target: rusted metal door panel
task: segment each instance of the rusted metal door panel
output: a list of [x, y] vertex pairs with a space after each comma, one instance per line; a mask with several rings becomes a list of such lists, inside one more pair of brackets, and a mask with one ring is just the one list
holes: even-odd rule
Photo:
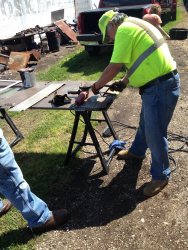
[[65, 34], [70, 38], [73, 42], [78, 43], [78, 41], [76, 37], [76, 33], [68, 26], [69, 25], [65, 23], [64, 20], [59, 20], [55, 22], [55, 25]]
[[8, 65], [11, 70], [17, 70], [23, 68], [25, 68], [28, 63], [30, 57], [30, 53], [24, 52], [11, 52]]

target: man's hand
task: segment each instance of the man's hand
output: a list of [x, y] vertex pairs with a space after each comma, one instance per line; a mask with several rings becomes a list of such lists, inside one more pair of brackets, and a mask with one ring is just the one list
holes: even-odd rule
[[112, 84], [109, 89], [112, 91], [115, 91], [122, 92], [123, 90], [126, 86], [122, 81], [123, 80], [118, 80], [113, 83]]
[[95, 83], [91, 86], [91, 88], [92, 92], [96, 95], [97, 94], [99, 94], [99, 89], [96, 88]]

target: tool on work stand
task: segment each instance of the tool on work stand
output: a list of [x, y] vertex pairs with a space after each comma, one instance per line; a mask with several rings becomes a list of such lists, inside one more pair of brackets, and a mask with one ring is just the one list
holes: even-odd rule
[[[90, 88], [92, 87], [90, 86], [80, 86], [78, 90], [76, 91], [68, 91], [68, 94], [78, 95], [78, 96], [75, 100], [75, 104], [78, 106], [82, 105], [84, 102], [88, 97]], [[115, 91], [116, 90], [116, 86], [112, 88], [112, 86], [110, 85], [105, 85], [105, 87], [108, 87], [106, 91], [102, 93], [100, 92], [98, 93], [102, 96], [105, 96], [106, 95], [111, 93], [108, 93], [108, 89], [109, 90]]]
[[82, 105], [87, 98], [88, 98], [89, 92], [90, 91], [82, 91], [75, 100], [75, 104], [78, 106]]
[[77, 94], [79, 95], [81, 92], [88, 92], [91, 87], [92, 86], [80, 86], [78, 90], [74, 91], [68, 91], [68, 94], [74, 94], [72, 95]]
[[80, 85], [79, 90], [75, 91], [68, 91], [68, 94], [78, 94], [78, 97], [76, 97], [75, 102], [76, 105], [79, 106], [83, 104], [86, 99], [87, 99], [89, 94], [89, 89], [92, 87], [90, 86], [81, 86]]
[[53, 99], [48, 102], [51, 103], [55, 105], [57, 107], [58, 107], [71, 102], [71, 100], [67, 95], [67, 94], [62, 95], [58, 95], [57, 92], [58, 91], [55, 91]]

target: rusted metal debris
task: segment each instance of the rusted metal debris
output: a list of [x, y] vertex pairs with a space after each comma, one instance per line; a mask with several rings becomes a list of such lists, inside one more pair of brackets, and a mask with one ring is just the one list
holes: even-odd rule
[[18, 69], [26, 67], [26, 66], [28, 63], [30, 56], [31, 55], [26, 52], [11, 52], [9, 61], [8, 65], [11, 71], [12, 70], [18, 70]]
[[11, 52], [8, 64], [10, 70], [18, 70], [26, 67], [30, 59], [33, 60], [38, 61], [40, 58], [40, 52], [36, 50], [31, 50], [33, 51], [19, 52]]
[[76, 34], [66, 22], [62, 19], [60, 20], [59, 20], [53, 23], [62, 31], [62, 32], [70, 38], [73, 42], [78, 43], [78, 41], [76, 35]]
[[31, 28], [23, 30], [20, 32], [16, 33], [15, 37], [16, 36], [23, 36], [27, 34], [35, 34], [36, 32], [36, 34], [40, 32], [43, 32], [44, 30], [44, 28], [39, 26], [40, 25], [37, 25], [33, 28]]
[[[5, 52], [6, 51], [8, 55], [4, 55], [1, 49], [0, 55], [0, 71], [3, 71], [7, 69], [7, 67], [11, 70], [18, 70], [27, 67], [28, 61], [37, 61], [41, 59], [41, 55], [44, 51], [44, 45], [43, 40], [46, 39], [49, 43], [47, 33], [53, 30], [55, 30], [57, 34], [60, 33], [67, 42], [71, 42], [75, 44], [79, 43], [76, 36], [76, 32], [72, 30], [71, 26], [64, 20], [62, 19], [55, 22], [50, 25], [43, 27], [38, 26], [37, 24], [34, 28], [30, 28], [17, 33], [13, 37], [1, 40], [0, 39], [0, 44], [2, 48], [6, 48]], [[34, 39], [34, 35], [39, 35], [40, 43], [41, 44], [37, 45]], [[46, 34], [46, 38], [42, 38], [41, 34]], [[57, 36], [57, 38], [57, 44], [59, 41]]]
[[0, 52], [0, 64], [7, 65], [9, 60], [9, 56], [7, 55], [1, 54]]

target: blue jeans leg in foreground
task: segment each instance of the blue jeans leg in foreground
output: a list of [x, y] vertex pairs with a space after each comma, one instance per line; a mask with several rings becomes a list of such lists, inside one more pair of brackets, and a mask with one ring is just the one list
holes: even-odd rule
[[1, 211], [4, 205], [2, 199], [0, 197], [0, 211]]
[[151, 174], [153, 179], [157, 179], [164, 180], [170, 178], [170, 168], [168, 152], [168, 147], [167, 132], [168, 126], [173, 114], [178, 98], [180, 94], [180, 81], [179, 76], [177, 73], [175, 76], [165, 81], [161, 81], [157, 80], [156, 84], [144, 90], [141, 96], [142, 100], [142, 108], [141, 110], [139, 127], [133, 143], [129, 151], [136, 155], [141, 156], [145, 155], [147, 148], [149, 148], [151, 152]]
[[51, 216], [52, 214], [48, 208], [47, 204], [31, 192], [30, 188], [28, 184], [24, 179], [21, 171], [15, 160], [13, 153], [6, 140], [3, 135], [0, 141], [0, 193], [4, 195], [21, 213], [24, 218], [28, 223], [28, 227], [35, 227], [45, 223]]

